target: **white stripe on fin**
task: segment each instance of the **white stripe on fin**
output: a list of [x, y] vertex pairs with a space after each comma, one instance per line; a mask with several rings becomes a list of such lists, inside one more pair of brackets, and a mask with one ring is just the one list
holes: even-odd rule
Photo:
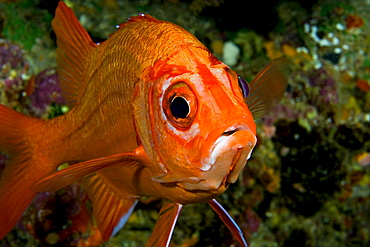
[[122, 216], [118, 223], [114, 228], [112, 233], [110, 237], [113, 237], [126, 223], [128, 219], [132, 213], [138, 201], [136, 200], [132, 205], [130, 209], [127, 212], [127, 213]]

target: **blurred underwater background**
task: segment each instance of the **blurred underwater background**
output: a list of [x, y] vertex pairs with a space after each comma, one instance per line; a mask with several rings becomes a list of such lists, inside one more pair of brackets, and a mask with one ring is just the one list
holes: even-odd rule
[[[78, 18], [95, 42], [102, 42], [114, 31], [116, 25], [141, 12], [179, 25], [190, 31], [220, 59], [249, 81], [271, 60], [283, 56], [292, 61], [293, 65], [286, 97], [270, 114], [258, 120], [258, 144], [237, 182], [217, 199], [229, 212], [241, 228], [250, 247], [301, 246], [352, 246], [361, 247], [370, 246], [370, 4], [370, 0], [290, 0], [248, 1], [226, 0], [70, 0], [66, 2], [74, 11]], [[56, 43], [51, 23], [58, 0], [0, 0], [0, 103], [26, 114], [42, 118], [52, 118], [68, 111], [61, 94], [56, 70], [55, 55]], [[103, 243], [100, 235], [91, 218], [91, 207], [88, 197], [80, 185], [74, 184], [55, 192], [39, 193], [16, 226], [0, 243], [0, 247], [17, 246], [143, 246], [154, 228], [161, 202], [158, 198], [143, 198], [122, 230], [107, 243]], [[239, 246], [229, 231], [206, 203], [185, 206], [174, 231], [172, 246]], [[6, 156], [0, 153], [0, 174], [6, 164]]]

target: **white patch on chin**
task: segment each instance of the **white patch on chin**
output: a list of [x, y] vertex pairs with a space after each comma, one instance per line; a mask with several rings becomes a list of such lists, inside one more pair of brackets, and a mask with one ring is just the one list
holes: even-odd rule
[[228, 145], [228, 138], [231, 136], [220, 136], [216, 141], [214, 144], [214, 147], [211, 154], [209, 163], [204, 165], [204, 167], [203, 167], [205, 171], [209, 170], [214, 163], [215, 163], [217, 159], [223, 151], [223, 148]]

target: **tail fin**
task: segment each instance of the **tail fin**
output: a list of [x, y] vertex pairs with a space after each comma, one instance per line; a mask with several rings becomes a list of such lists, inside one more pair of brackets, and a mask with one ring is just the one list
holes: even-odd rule
[[46, 121], [29, 117], [17, 112], [0, 104], [0, 149], [9, 155], [10, 159], [4, 170], [0, 180], [0, 239], [2, 239], [14, 226], [20, 218], [36, 193], [30, 189], [30, 186], [38, 179], [46, 175], [53, 169], [51, 165], [43, 168], [42, 164], [46, 164], [42, 157], [38, 156], [37, 149], [38, 144], [36, 139], [36, 135], [41, 136], [39, 132], [45, 124]]

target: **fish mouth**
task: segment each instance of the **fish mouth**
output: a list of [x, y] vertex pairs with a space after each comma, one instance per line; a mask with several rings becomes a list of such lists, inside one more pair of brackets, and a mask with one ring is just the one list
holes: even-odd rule
[[[232, 135], [235, 135], [237, 132], [239, 136], [240, 135], [239, 131], [247, 131], [251, 132], [251, 131], [248, 125], [235, 123], [226, 128], [222, 129], [217, 132], [215, 130], [215, 133], [216, 137], [212, 137], [210, 134], [210, 140], [207, 140], [208, 143], [214, 143], [209, 146], [205, 146], [203, 150], [203, 154], [204, 154], [201, 159], [202, 168], [199, 168], [203, 171], [209, 171], [213, 166], [214, 165], [219, 153], [223, 146], [224, 147], [231, 140], [236, 137]], [[211, 137], [212, 138], [218, 138], [213, 141], [212, 141]]]
[[229, 183], [234, 183], [237, 179], [241, 170], [243, 169], [251, 155], [251, 153], [256, 143], [257, 139], [253, 132], [249, 128], [246, 124], [235, 124], [223, 130], [217, 139], [213, 143], [209, 149], [206, 156], [202, 157], [201, 163], [202, 161], [201, 175], [195, 180], [191, 181], [184, 181], [178, 184], [181, 187], [188, 190], [216, 190], [221, 187], [226, 188]]

